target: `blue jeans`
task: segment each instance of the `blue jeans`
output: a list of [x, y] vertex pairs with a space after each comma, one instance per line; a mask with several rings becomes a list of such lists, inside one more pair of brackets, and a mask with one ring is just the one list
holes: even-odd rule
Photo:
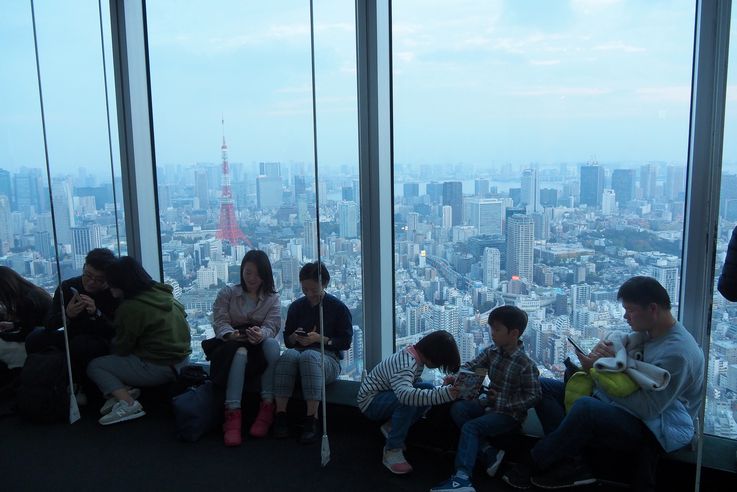
[[[409, 429], [430, 407], [428, 406], [410, 406], [400, 403], [393, 391], [389, 390], [380, 392], [374, 397], [371, 403], [364, 413], [365, 416], [371, 420], [383, 422], [391, 417], [391, 429], [386, 441], [385, 449], [402, 449]], [[419, 382], [413, 386], [420, 389], [432, 389], [435, 387], [431, 383]]]
[[542, 391], [542, 398], [535, 407], [536, 413], [542, 425], [544, 435], [548, 435], [558, 427], [565, 417], [565, 405], [564, 401], [565, 387], [563, 381], [549, 378], [540, 378], [540, 382]]
[[[461, 429], [461, 434], [458, 446], [455, 463], [456, 471], [463, 471], [470, 477], [481, 447], [480, 444], [483, 438], [495, 436], [509, 432], [520, 426], [519, 422], [511, 416], [490, 411], [486, 413], [486, 409], [479, 400], [464, 400], [456, 402], [452, 405], [450, 413], [453, 420]], [[497, 450], [492, 447], [492, 451], [495, 456]]]
[[581, 455], [584, 448], [596, 446], [623, 452], [635, 452], [644, 442], [648, 431], [641, 420], [620, 408], [592, 397], [582, 397], [575, 402], [570, 411], [562, 420], [555, 430], [549, 433], [534, 446], [530, 453], [536, 465], [543, 470], [548, 468], [559, 461], [568, 460]]

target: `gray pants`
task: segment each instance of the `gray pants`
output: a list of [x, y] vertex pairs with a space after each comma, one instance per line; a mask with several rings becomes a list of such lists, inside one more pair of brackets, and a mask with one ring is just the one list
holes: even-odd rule
[[[229, 372], [226, 390], [226, 398], [225, 403], [227, 408], [232, 409], [240, 408], [244, 384], [246, 363], [247, 363], [247, 351], [245, 347], [241, 347], [236, 352], [233, 358]], [[274, 394], [273, 388], [274, 376], [274, 371], [280, 352], [280, 347], [278, 342], [273, 338], [267, 338], [262, 341], [262, 348], [267, 365], [266, 369], [261, 377], [261, 394], [262, 400], [268, 401], [273, 400]]]
[[[321, 355], [319, 351], [310, 349], [301, 351], [293, 349], [288, 349], [281, 356], [277, 362], [274, 374], [274, 394], [278, 397], [291, 397], [294, 387], [297, 375], [301, 376], [301, 386], [304, 400], [320, 401], [322, 396], [322, 384]], [[331, 352], [325, 351], [325, 385], [334, 382], [337, 378], [341, 370], [340, 363], [336, 356]]]
[[[129, 386], [144, 387], [156, 386], [174, 381], [176, 376], [170, 365], [159, 365], [146, 361], [135, 355], [122, 356], [114, 355], [108, 355], [92, 360], [87, 367], [87, 375], [98, 387], [105, 397], [109, 397], [113, 391]], [[177, 369], [188, 362], [187, 358], [175, 366]]]

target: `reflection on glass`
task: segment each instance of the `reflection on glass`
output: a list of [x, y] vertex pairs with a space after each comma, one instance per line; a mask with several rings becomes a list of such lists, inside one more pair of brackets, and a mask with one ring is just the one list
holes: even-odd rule
[[431, 330], [446, 329], [455, 334], [464, 362], [491, 343], [487, 323], [488, 311], [502, 304], [515, 304], [529, 313], [529, 324], [523, 338], [527, 349], [545, 377], [561, 377], [567, 355], [576, 360], [565, 336], [580, 340], [588, 349], [609, 330], [629, 330], [615, 296], [621, 283], [633, 275], [652, 275], [664, 285], [678, 309], [693, 42], [694, 10], [692, 2], [672, 1], [656, 5], [639, 2], [464, 2], [463, 8], [443, 2], [407, 1], [392, 3], [396, 278], [396, 346], [401, 349]]
[[[51, 180], [47, 177], [30, 3], [11, 2], [2, 6], [0, 39], [3, 55], [0, 74], [5, 82], [0, 97], [3, 112], [0, 122], [0, 250], [2, 262], [52, 292], [57, 284], [56, 253], [58, 252], [63, 278], [78, 275], [88, 249], [107, 246], [117, 252], [118, 244], [111, 175], [111, 148], [109, 143], [98, 5], [94, 3], [68, 5], [36, 3], [36, 27], [38, 38], [38, 55], [44, 99], [46, 132]], [[57, 245], [51, 216], [50, 194], [54, 201]], [[109, 31], [105, 42], [110, 46]]]
[[[302, 295], [298, 275], [301, 265], [317, 259], [318, 250], [332, 277], [328, 290], [351, 308], [357, 340], [361, 341], [362, 310], [355, 96], [355, 33], [353, 5], [345, 2], [321, 3], [315, 14], [316, 69], [319, 172], [317, 190], [315, 182], [312, 112], [309, 3], [301, 1], [281, 2], [273, 7], [224, 1], [183, 8], [177, 3], [156, 2], [148, 4], [147, 11], [163, 262], [166, 282], [174, 285], [176, 297], [186, 306], [192, 331], [194, 360], [204, 360], [200, 342], [212, 336], [212, 304], [220, 287], [239, 282], [239, 262], [250, 248], [262, 249], [269, 255], [282, 305], [282, 322], [291, 302]], [[358, 378], [363, 364], [362, 343], [355, 343], [345, 355], [341, 377]], [[316, 212], [316, 196], [319, 191], [320, 211]]]

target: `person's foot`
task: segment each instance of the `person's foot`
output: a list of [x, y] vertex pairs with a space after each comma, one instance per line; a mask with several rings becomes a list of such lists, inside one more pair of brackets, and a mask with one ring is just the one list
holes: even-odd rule
[[531, 483], [539, 488], [550, 489], [566, 488], [586, 485], [594, 483], [597, 481], [589, 466], [578, 459], [558, 464], [549, 470], [538, 474], [534, 474], [531, 478]]
[[510, 469], [502, 476], [502, 480], [514, 488], [523, 490], [530, 489], [532, 486], [531, 478], [532, 468], [529, 464], [522, 463], [517, 465]]
[[250, 428], [250, 433], [253, 437], [262, 438], [266, 436], [274, 420], [274, 414], [275, 406], [273, 402], [263, 401], [260, 404], [259, 412], [254, 422]]
[[317, 441], [319, 438], [318, 422], [315, 416], [306, 416], [303, 422], [302, 432], [299, 439], [299, 443], [304, 444], [311, 444]]
[[431, 492], [476, 492], [469, 478], [462, 478], [454, 475], [447, 480], [431, 488]]
[[505, 452], [504, 450], [497, 451], [493, 448], [489, 448], [484, 452], [485, 464], [486, 472], [489, 477], [494, 477], [496, 474], [502, 462]]
[[224, 434], [224, 444], [229, 447], [242, 445], [242, 434], [241, 430], [242, 424], [242, 418], [241, 409], [226, 409], [225, 411], [223, 428]]
[[[118, 401], [116, 398], [112, 397], [108, 398], [100, 409], [100, 415], [106, 415], [110, 413], [113, 407]], [[140, 397], [141, 391], [137, 388], [131, 388], [127, 390], [129, 394], [132, 399], [136, 400]]]
[[289, 433], [288, 420], [286, 412], [276, 412], [273, 429], [273, 437], [278, 439], [283, 438], [289, 437]]
[[109, 425], [139, 418], [145, 416], [145, 413], [140, 403], [136, 399], [130, 404], [124, 400], [120, 400], [112, 406], [111, 411], [107, 414], [100, 418], [98, 422], [102, 425]]
[[385, 449], [383, 453], [383, 463], [385, 467], [395, 474], [407, 474], [413, 471], [413, 467], [409, 464], [404, 456], [402, 449], [395, 449], [387, 450]]

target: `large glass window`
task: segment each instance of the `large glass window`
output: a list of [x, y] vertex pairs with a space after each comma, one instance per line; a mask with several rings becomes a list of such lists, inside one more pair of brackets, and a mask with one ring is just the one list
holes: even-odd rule
[[[343, 360], [343, 377], [356, 378], [362, 369], [362, 310], [355, 86], [355, 17], [352, 4], [345, 2], [320, 2], [315, 11], [315, 26], [310, 25], [309, 2], [293, 1], [270, 4], [222, 1], [184, 6], [177, 2], [150, 2], [147, 7], [153, 114], [155, 135], [161, 241], [165, 278], [187, 309], [193, 336], [193, 358], [203, 359], [200, 341], [213, 336], [212, 307], [219, 288], [239, 282], [240, 261], [251, 248], [264, 250], [270, 258], [285, 320], [289, 304], [302, 295], [298, 275], [301, 266], [320, 257], [331, 273], [329, 291], [348, 305], [354, 317], [354, 344]], [[310, 30], [314, 28], [315, 42], [317, 145], [318, 170], [315, 174]]]
[[[92, 248], [107, 247], [118, 253], [121, 247], [125, 252], [121, 199], [115, 200], [113, 184], [119, 173], [117, 135], [114, 99], [107, 105], [105, 70], [111, 73], [109, 15], [105, 10], [100, 14], [97, 2], [77, 2], [73, 3], [35, 2], [36, 28], [38, 39], [38, 53], [34, 48], [31, 2], [6, 2], [0, 8], [0, 48], [3, 54], [0, 64], [0, 77], [4, 82], [0, 97], [0, 195], [0, 261], [52, 292], [57, 284], [57, 252], [63, 278], [79, 275], [86, 253]], [[40, 69], [46, 137], [44, 141], [36, 64], [37, 56]], [[53, 199], [56, 236], [52, 224], [50, 195]], [[50, 180], [47, 172], [44, 142], [47, 146]], [[106, 49], [107, 67], [103, 64], [103, 49]]]
[[446, 329], [454, 333], [465, 362], [491, 343], [486, 323], [489, 310], [503, 304], [515, 304], [530, 314], [525, 346], [545, 376], [561, 376], [566, 355], [574, 355], [565, 338], [571, 334], [589, 348], [609, 330], [629, 330], [615, 296], [620, 283], [634, 275], [652, 275], [666, 287], [678, 311], [695, 9], [692, 1], [662, 2], [448, 2], [408, 1], [392, 3], [396, 280], [396, 344], [399, 349], [431, 330]]
[[[705, 433], [737, 440], [737, 304], [727, 301], [715, 288], [708, 367], [705, 425]], [[737, 130], [737, 92], [736, 88], [737, 74], [737, 47], [735, 31], [737, 24], [737, 13], [733, 8], [731, 21], [730, 48], [727, 96], [725, 114], [724, 141], [719, 214], [715, 282], [721, 272], [732, 231], [737, 225], [737, 145], [732, 137]]]

